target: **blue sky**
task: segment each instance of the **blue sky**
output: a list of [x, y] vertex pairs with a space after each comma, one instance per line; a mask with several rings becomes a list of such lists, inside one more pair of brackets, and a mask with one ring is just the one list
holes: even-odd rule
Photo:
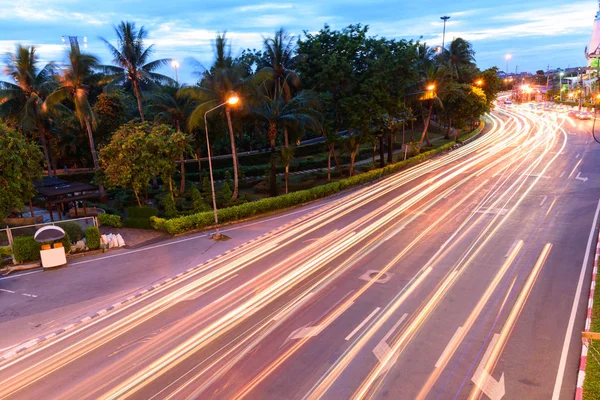
[[[501, 1], [471, 1], [465, 0], [443, 1], [337, 0], [315, 1], [281, 0], [276, 2], [224, 0], [219, 1], [165, 0], [78, 1], [74, 0], [0, 0], [0, 53], [12, 51], [16, 43], [37, 45], [42, 59], [60, 61], [65, 57], [61, 35], [76, 35], [88, 38], [88, 51], [99, 56], [105, 64], [112, 60], [99, 37], [103, 37], [114, 43], [113, 26], [121, 20], [129, 20], [145, 26], [150, 34], [148, 42], [156, 44], [155, 56], [177, 59], [181, 64], [179, 75], [180, 81], [192, 83], [195, 79], [193, 72], [201, 69], [201, 65], [210, 65], [212, 58], [211, 42], [217, 32], [228, 31], [234, 56], [243, 48], [260, 48], [262, 39], [282, 26], [291, 33], [298, 35], [304, 31], [317, 32], [326, 22], [336, 30], [355, 22], [369, 25], [371, 34], [393, 38], [417, 39], [421, 36], [431, 45], [441, 44], [442, 23], [439, 17], [443, 15], [452, 16], [447, 25], [446, 41], [462, 36], [473, 43], [478, 64], [482, 68], [496, 65], [505, 70], [504, 54], [513, 54], [508, 70], [528, 71], [585, 64], [584, 47], [588, 45], [593, 21], [599, 4], [594, 1], [511, 0]], [[162, 72], [175, 76], [171, 68]]]

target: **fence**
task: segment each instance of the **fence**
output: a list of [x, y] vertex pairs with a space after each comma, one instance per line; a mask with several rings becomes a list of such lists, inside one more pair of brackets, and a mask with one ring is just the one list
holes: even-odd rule
[[[81, 229], [82, 236], [83, 238], [83, 233], [88, 226], [98, 226], [97, 219], [96, 217], [81, 217], [83, 218], [78, 218], [55, 222], [51, 222], [29, 225], [14, 227], [8, 227], [4, 229], [0, 229], [0, 246], [10, 246], [12, 254], [13, 246], [13, 241], [15, 237], [29, 236], [33, 236], [37, 230], [44, 226], [55, 225], [62, 227], [65, 231], [69, 231], [68, 224], [77, 224]], [[71, 241], [76, 238], [71, 237]], [[1, 259], [0, 264], [1, 266]]]

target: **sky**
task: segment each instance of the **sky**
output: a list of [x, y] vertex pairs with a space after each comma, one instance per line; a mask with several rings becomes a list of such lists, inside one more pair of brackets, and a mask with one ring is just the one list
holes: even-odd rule
[[[421, 39], [434, 47], [442, 43], [442, 14], [451, 17], [446, 26], [446, 42], [457, 36], [472, 41], [478, 66], [482, 69], [493, 66], [506, 70], [505, 54], [512, 54], [508, 71], [531, 71], [580, 66], [585, 64], [584, 49], [589, 43], [594, 18], [599, 3], [592, 1], [514, 0], [494, 1], [456, 0], [452, 1], [332, 0], [318, 1], [282, 0], [278, 1], [232, 0], [201, 1], [195, 0], [106, 0], [102, 1], [50, 0], [0, 0], [0, 53], [13, 51], [16, 44], [36, 45], [42, 61], [63, 61], [65, 56], [65, 48], [60, 37], [64, 35], [87, 37], [87, 51], [96, 55], [107, 65], [112, 59], [100, 37], [116, 45], [114, 27], [123, 19], [145, 27], [149, 33], [148, 44], [155, 44], [155, 58], [173, 58], [181, 64], [178, 73], [180, 82], [194, 83], [203, 66], [210, 66], [213, 57], [212, 42], [217, 33], [226, 31], [231, 43], [232, 54], [236, 56], [245, 48], [261, 48], [263, 39], [282, 27], [294, 35], [302, 35], [304, 31], [316, 32], [326, 24], [337, 30], [358, 23], [369, 26], [370, 34], [399, 39]], [[162, 72], [175, 78], [174, 69], [167, 67]]]

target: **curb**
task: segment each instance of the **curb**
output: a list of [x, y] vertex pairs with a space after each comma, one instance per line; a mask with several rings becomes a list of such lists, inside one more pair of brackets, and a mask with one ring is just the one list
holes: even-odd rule
[[0, 363], [1, 363], [47, 340], [64, 333], [84, 323], [91, 321], [132, 301], [170, 282], [172, 282], [189, 274], [201, 267], [218, 259], [230, 253], [257, 241], [263, 239], [267, 236], [284, 229], [316, 214], [321, 208], [293, 220], [288, 223], [243, 243], [197, 265], [175, 275], [167, 278], [160, 282], [148, 287], [113, 304], [86, 316], [74, 322], [48, 334], [31, 339], [29, 341], [15, 345], [12, 349], [0, 355]]
[[[599, 236], [594, 257], [592, 277], [588, 302], [588, 306], [586, 316], [584, 332], [589, 332], [590, 330], [593, 305], [597, 274], [598, 270], [598, 259], [600, 256], [600, 236]], [[582, 342], [582, 347], [578, 373], [577, 378], [577, 383], [575, 397], [576, 400], [582, 400], [583, 396], [583, 388], [585, 380], [585, 371], [587, 362], [588, 344], [588, 340], [584, 339]]]

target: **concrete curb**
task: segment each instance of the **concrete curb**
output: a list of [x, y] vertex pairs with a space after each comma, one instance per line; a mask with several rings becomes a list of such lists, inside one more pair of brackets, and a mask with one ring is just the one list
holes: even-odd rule
[[[584, 331], [589, 333], [590, 329], [593, 305], [597, 274], [598, 270], [598, 259], [600, 256], [600, 236], [599, 236], [594, 257], [592, 277], [588, 302]], [[582, 400], [583, 396], [583, 388], [585, 380], [585, 371], [587, 362], [588, 344], [588, 340], [583, 340], [577, 380], [575, 399], [578, 400]]]
[[29, 341], [15, 345], [14, 347], [0, 355], [0, 363], [18, 355], [27, 350], [43, 342], [73, 329], [84, 323], [91, 321], [132, 301], [139, 298], [144, 295], [157, 289], [168, 283], [181, 279], [190, 274], [199, 268], [243, 247], [251, 244], [295, 224], [304, 219], [309, 218], [318, 213], [319, 209], [314, 210], [314, 211], [293, 220], [288, 223], [241, 244], [199, 264], [140, 291], [102, 309], [88, 315], [74, 322], [48, 334], [31, 339]]

